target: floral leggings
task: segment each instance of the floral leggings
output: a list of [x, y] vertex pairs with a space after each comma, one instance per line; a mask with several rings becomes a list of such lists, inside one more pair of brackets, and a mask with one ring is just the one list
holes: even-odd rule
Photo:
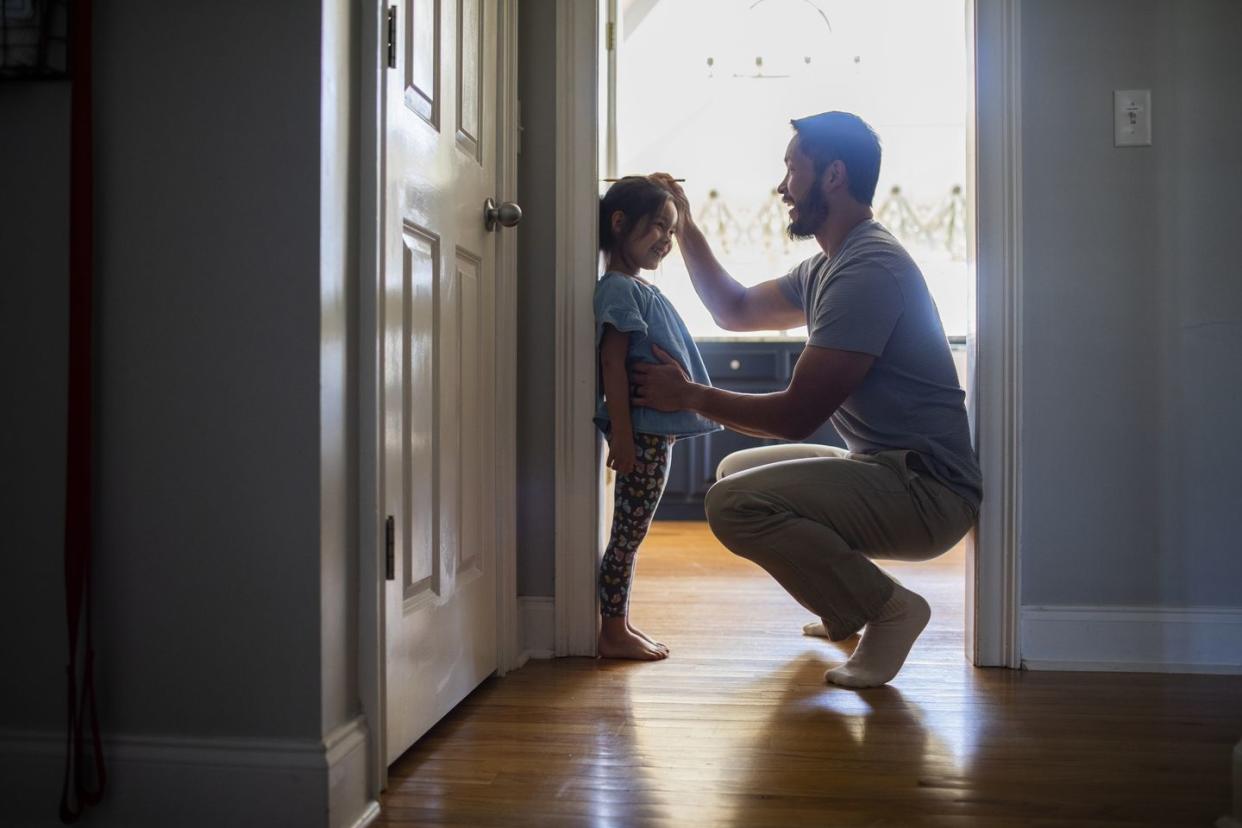
[[627, 613], [631, 581], [638, 548], [645, 536], [667, 481], [668, 463], [674, 438], [663, 435], [636, 433], [636, 459], [634, 471], [616, 477], [613, 523], [610, 538], [600, 567], [599, 588], [601, 615], [605, 617], [625, 617]]

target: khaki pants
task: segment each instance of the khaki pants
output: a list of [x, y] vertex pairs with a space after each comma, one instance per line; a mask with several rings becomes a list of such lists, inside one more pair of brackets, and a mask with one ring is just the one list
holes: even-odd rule
[[918, 561], [932, 559], [953, 547], [976, 521], [976, 507], [931, 476], [913, 451], [891, 451], [873, 455], [854, 454], [832, 446], [789, 444], [738, 451], [720, 462], [716, 482], [706, 495], [705, 508], [712, 531], [729, 550], [762, 566], [805, 608], [821, 618], [832, 640], [843, 640], [861, 629], [892, 596], [894, 582], [871, 559]]

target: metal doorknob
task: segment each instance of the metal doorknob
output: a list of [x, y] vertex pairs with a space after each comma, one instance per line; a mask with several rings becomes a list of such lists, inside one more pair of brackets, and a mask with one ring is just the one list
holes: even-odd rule
[[497, 229], [497, 224], [506, 227], [516, 226], [522, 219], [522, 211], [519, 205], [513, 202], [505, 202], [498, 206], [494, 200], [490, 197], [485, 200], [484, 208], [485, 212], [485, 225], [488, 232]]

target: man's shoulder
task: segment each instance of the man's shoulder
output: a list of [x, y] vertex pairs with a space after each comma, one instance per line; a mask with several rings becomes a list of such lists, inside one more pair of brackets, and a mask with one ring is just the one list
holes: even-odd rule
[[793, 269], [791, 274], [804, 284], [819, 277], [824, 272], [829, 261], [827, 256], [821, 251], [817, 251], [816, 253], [798, 263]]
[[913, 259], [899, 240], [885, 227], [877, 221], [869, 220], [856, 237], [852, 239], [848, 249], [849, 257], [855, 260], [871, 260], [883, 262], [889, 267], [913, 264]]
[[920, 272], [917, 264], [902, 244], [882, 225], [875, 221], [871, 221], [851, 238], [845, 249], [832, 259], [827, 272], [829, 279], [847, 273], [860, 277], [870, 273], [886, 273], [898, 282], [902, 282], [911, 275]]

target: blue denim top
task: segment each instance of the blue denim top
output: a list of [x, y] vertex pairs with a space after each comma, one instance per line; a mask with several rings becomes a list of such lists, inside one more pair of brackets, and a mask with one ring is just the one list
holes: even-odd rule
[[[606, 323], [630, 335], [627, 356], [627, 366], [637, 362], [660, 363], [651, 348], [654, 343], [677, 360], [694, 382], [710, 386], [710, 379], [698, 348], [684, 322], [671, 303], [655, 286], [646, 284], [624, 274], [610, 271], [597, 282], [594, 295], [597, 355]], [[664, 412], [638, 405], [630, 410], [634, 432], [681, 437], [690, 437], [722, 430], [721, 426], [690, 411]], [[603, 394], [602, 375], [597, 367], [597, 400], [595, 422], [602, 432], [607, 430], [610, 420]]]

